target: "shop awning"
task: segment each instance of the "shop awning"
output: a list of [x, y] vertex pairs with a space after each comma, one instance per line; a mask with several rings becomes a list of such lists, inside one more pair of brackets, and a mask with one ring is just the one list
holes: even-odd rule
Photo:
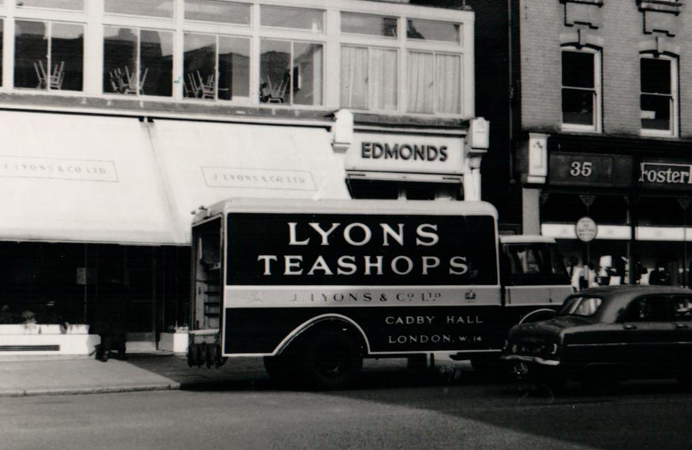
[[33, 240], [42, 241], [112, 243], [149, 245], [184, 243], [185, 237], [172, 225], [172, 217], [151, 147], [146, 124], [135, 118], [122, 118], [26, 112], [0, 111], [0, 204], [3, 210], [0, 219], [0, 239], [22, 241]]
[[179, 231], [188, 234], [192, 218], [191, 213], [199, 208], [232, 197], [291, 199], [301, 198], [326, 199], [350, 199], [346, 185], [343, 163], [333, 152], [329, 132], [324, 128], [180, 121], [156, 119], [149, 125], [153, 145], [167, 191], [172, 202]]

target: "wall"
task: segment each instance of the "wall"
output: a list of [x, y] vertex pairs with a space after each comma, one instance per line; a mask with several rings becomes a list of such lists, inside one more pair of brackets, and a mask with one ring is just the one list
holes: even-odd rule
[[[656, 37], [663, 34], [644, 34], [644, 17], [635, 0], [605, 0], [602, 7], [586, 5], [594, 10], [593, 17], [600, 21], [596, 30], [585, 26], [565, 26], [565, 4], [556, 0], [518, 0], [520, 12], [522, 120], [523, 128], [535, 131], [560, 132], [561, 108], [561, 71], [560, 42], [575, 36], [578, 28], [584, 29], [588, 40], [592, 42], [603, 42], [603, 79], [602, 83], [603, 133], [609, 135], [638, 136], [640, 128], [639, 105], [639, 60], [640, 48], [655, 46]], [[683, 4], [680, 16], [661, 14], [676, 24], [676, 37], [663, 37], [664, 46], [670, 49], [679, 48], [680, 80], [681, 138], [691, 138], [692, 119], [692, 45], [685, 45], [692, 37], [692, 9]]]

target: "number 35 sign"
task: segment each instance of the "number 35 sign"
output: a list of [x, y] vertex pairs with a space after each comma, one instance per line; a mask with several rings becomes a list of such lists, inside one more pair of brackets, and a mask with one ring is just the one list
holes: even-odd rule
[[605, 155], [581, 154], [572, 154], [555, 152], [550, 155], [549, 164], [549, 183], [553, 185], [583, 185], [608, 187], [614, 185], [614, 160], [613, 156]]

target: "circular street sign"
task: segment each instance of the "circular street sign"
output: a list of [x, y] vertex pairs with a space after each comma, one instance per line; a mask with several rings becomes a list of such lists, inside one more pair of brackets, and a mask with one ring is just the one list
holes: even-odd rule
[[588, 242], [596, 238], [598, 232], [598, 228], [594, 220], [588, 217], [583, 217], [578, 220], [575, 226], [576, 236], [577, 234], [578, 239], [584, 242]]

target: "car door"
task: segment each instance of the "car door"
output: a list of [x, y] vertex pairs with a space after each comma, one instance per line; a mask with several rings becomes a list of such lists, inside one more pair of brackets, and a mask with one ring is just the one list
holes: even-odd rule
[[628, 375], [634, 378], [656, 375], [665, 372], [670, 373], [674, 368], [676, 356], [675, 347], [678, 331], [672, 319], [672, 297], [664, 295], [651, 295], [633, 299], [629, 304], [625, 313], [621, 331], [622, 357]]
[[685, 296], [672, 296], [673, 312], [673, 322], [677, 333], [676, 354], [676, 358], [677, 368], [688, 371], [692, 371], [692, 296], [683, 295]]

